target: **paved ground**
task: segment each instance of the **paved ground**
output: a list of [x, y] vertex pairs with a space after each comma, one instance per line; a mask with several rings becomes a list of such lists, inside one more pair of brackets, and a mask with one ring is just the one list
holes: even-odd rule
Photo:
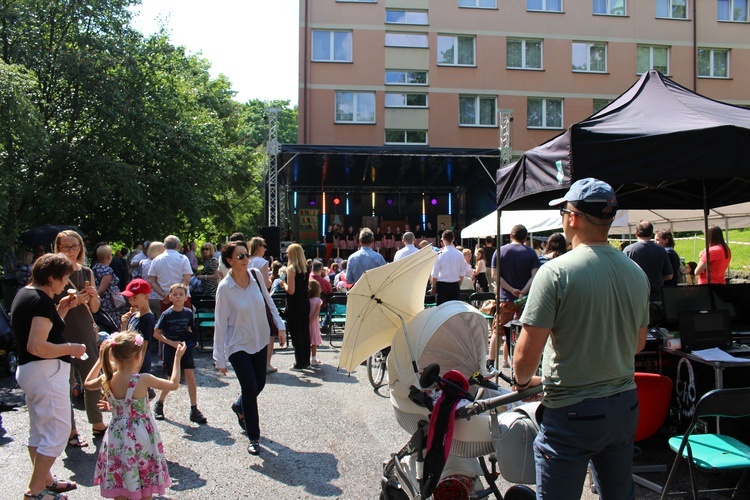
[[[281, 370], [270, 376], [260, 399], [263, 452], [256, 458], [246, 452], [247, 440], [229, 407], [238, 394], [239, 386], [232, 372], [225, 377], [214, 371], [209, 353], [196, 356], [199, 391], [199, 405], [210, 420], [206, 426], [189, 423], [187, 391], [184, 385], [167, 399], [165, 410], [167, 419], [159, 424], [174, 484], [164, 498], [177, 499], [236, 498], [280, 499], [318, 498], [373, 499], [378, 497], [382, 461], [406, 443], [408, 436], [396, 423], [385, 388], [374, 392], [368, 383], [365, 368], [361, 367], [350, 376], [336, 371], [339, 351], [326, 347], [319, 352], [324, 364], [318, 372], [301, 374], [288, 370], [294, 361], [291, 350], [277, 352], [273, 361]], [[0, 498], [21, 498], [30, 474], [30, 466], [25, 446], [29, 417], [24, 405], [18, 411], [2, 413], [2, 425], [6, 433], [0, 437]], [[55, 476], [76, 480], [81, 487], [70, 494], [72, 499], [99, 498], [99, 488], [93, 486], [93, 472], [97, 450], [82, 410], [82, 402], [76, 402], [76, 418], [82, 435], [92, 443], [88, 448], [68, 449], [52, 468]], [[0, 379], [0, 397], [7, 403], [23, 403], [23, 395], [11, 378]], [[646, 490], [638, 488], [637, 498], [658, 498]], [[666, 475], [657, 474], [649, 476], [662, 483]], [[583, 499], [599, 498], [586, 490]]]

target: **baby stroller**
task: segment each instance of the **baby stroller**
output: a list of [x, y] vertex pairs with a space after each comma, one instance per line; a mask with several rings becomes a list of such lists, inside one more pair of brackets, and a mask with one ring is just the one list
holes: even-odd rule
[[5, 309], [0, 304], [0, 360], [3, 364], [8, 375], [14, 376], [18, 365], [18, 361], [16, 349], [15, 338], [13, 334], [11, 325], [10, 318]]
[[[419, 370], [424, 372], [421, 377], [415, 373], [409, 347], [403, 331], [399, 330], [393, 337], [391, 352], [387, 361], [391, 402], [399, 425], [413, 436], [408, 443], [384, 463], [381, 481], [381, 499], [429, 498], [484, 498], [490, 495], [506, 500], [535, 498], [534, 491], [525, 486], [511, 486], [503, 497], [496, 485], [498, 456], [503, 477], [510, 482], [534, 483], [533, 453], [529, 452], [535, 432], [524, 437], [529, 445], [523, 452], [525, 456], [515, 452], [511, 460], [504, 460], [525, 469], [520, 475], [517, 470], [508, 475], [503, 470], [503, 459], [498, 452], [501, 436], [507, 429], [496, 414], [518, 406], [516, 402], [540, 392], [540, 387], [516, 393], [501, 389], [486, 381], [486, 321], [476, 309], [462, 302], [453, 301], [419, 312], [407, 326], [409, 343]], [[425, 451], [428, 441], [431, 401], [422, 390], [423, 385], [432, 385], [433, 380], [446, 393], [452, 385], [444, 377], [456, 377], [472, 380], [476, 385], [469, 387], [470, 395], [457, 388], [462, 398], [475, 401], [455, 412], [465, 417], [454, 421], [450, 451], [438, 476], [430, 478], [431, 471], [425, 469]], [[533, 418], [538, 402], [524, 406], [525, 412]], [[491, 471], [483, 458], [490, 454]], [[481, 477], [485, 479], [486, 487], [482, 484]]]

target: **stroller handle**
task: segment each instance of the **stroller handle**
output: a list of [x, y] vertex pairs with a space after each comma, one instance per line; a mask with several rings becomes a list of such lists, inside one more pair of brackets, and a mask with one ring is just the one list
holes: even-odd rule
[[528, 388], [522, 391], [509, 393], [491, 398], [476, 401], [456, 410], [455, 417], [458, 418], [468, 419], [472, 416], [478, 415], [495, 408], [504, 405], [522, 400], [538, 394], [542, 391], [543, 387], [540, 383], [540, 385]]

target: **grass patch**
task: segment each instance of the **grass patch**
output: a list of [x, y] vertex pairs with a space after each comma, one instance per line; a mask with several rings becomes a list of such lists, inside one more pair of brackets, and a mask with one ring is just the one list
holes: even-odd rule
[[[750, 242], [750, 231], [744, 230], [729, 230], [729, 244], [732, 254], [732, 259], [730, 263], [730, 270], [739, 271], [750, 271], [750, 245], [746, 244], [733, 244], [733, 242]], [[675, 251], [687, 262], [693, 261], [698, 262], [700, 251], [705, 248], [705, 239], [702, 232], [695, 234], [684, 234], [676, 236], [675, 247]]]

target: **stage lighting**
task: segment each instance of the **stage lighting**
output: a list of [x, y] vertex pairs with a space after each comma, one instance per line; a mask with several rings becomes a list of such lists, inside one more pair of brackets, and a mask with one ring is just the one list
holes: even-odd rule
[[308, 202], [310, 206], [315, 206], [317, 202], [315, 195], [311, 195], [309, 198]]
[[393, 198], [389, 196], [386, 200], [386, 202], [389, 206], [393, 204]]
[[436, 197], [433, 197], [430, 202], [432, 204], [430, 205], [436, 206], [438, 203], [438, 201]]
[[337, 195], [338, 196], [334, 196], [334, 197], [332, 200], [333, 204], [337, 206], [341, 203], [341, 200], [339, 196]]

